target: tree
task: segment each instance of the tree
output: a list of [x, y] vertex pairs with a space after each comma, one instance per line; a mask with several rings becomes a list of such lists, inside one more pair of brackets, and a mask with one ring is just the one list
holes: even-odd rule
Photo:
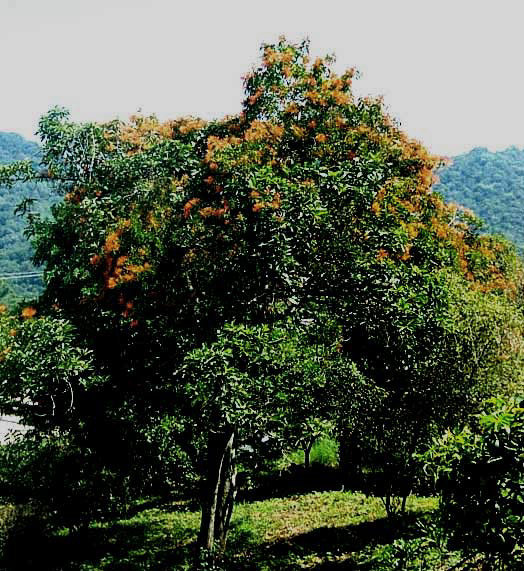
[[[473, 288], [506, 296], [516, 290], [514, 254], [505, 244], [478, 234], [474, 219], [431, 192], [432, 169], [439, 163], [417, 143], [408, 139], [385, 113], [380, 101], [354, 98], [351, 90], [353, 70], [338, 76], [332, 72], [330, 57], [310, 62], [307, 41], [297, 46], [283, 41], [263, 47], [263, 62], [244, 79], [246, 94], [241, 114], [210, 123], [190, 117], [160, 124], [154, 117], [133, 117], [130, 123], [73, 124], [64, 110], [54, 109], [40, 121], [44, 172], [23, 161], [0, 169], [0, 183], [8, 185], [17, 180], [55, 179], [64, 199], [53, 207], [51, 221], [32, 215], [29, 227], [39, 264], [44, 266], [45, 291], [35, 306], [40, 314], [72, 323], [104, 381], [76, 396], [75, 407], [85, 445], [100, 451], [102, 460], [124, 472], [134, 448], [119, 441], [135, 442], [145, 425], [169, 423], [172, 437], [197, 471], [203, 486], [200, 546], [224, 545], [234, 494], [234, 447], [245, 439], [280, 431], [285, 414], [298, 419], [297, 389], [308, 394], [326, 382], [323, 363], [338, 361], [346, 374], [332, 375], [338, 394], [344, 381], [357, 399], [386, 400], [369, 427], [375, 440], [385, 426], [403, 443], [399, 448], [407, 458], [420, 386], [437, 358], [428, 346], [443, 335], [450, 302], [449, 274]], [[364, 417], [367, 407], [339, 407], [335, 420], [344, 430]], [[435, 405], [417, 416], [417, 445], [440, 413]], [[309, 324], [324, 331], [315, 356], [304, 347]], [[328, 406], [321, 416], [336, 414]]]

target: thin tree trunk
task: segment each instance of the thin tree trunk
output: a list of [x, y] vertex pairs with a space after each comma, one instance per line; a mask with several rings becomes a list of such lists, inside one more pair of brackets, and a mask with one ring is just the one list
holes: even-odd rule
[[211, 434], [208, 441], [208, 468], [203, 490], [201, 522], [198, 543], [199, 548], [212, 552], [218, 544], [221, 551], [225, 548], [228, 530], [233, 508], [236, 491], [235, 486], [236, 475], [234, 445], [234, 432], [232, 428], [222, 433]]
[[407, 501], [409, 494], [408, 492], [408, 494], [404, 494], [402, 498], [401, 510], [401, 514], [404, 515], [406, 510]]
[[362, 454], [358, 438], [354, 431], [343, 429], [339, 434], [339, 469], [341, 476], [343, 487], [349, 489], [354, 489], [359, 487], [362, 483]]
[[236, 470], [234, 440], [235, 435], [233, 431], [226, 444], [221, 475], [221, 484], [218, 498], [218, 502], [215, 523], [215, 538], [221, 551], [225, 550], [228, 533], [236, 495]]
[[387, 492], [386, 493], [384, 503], [387, 516], [389, 517], [392, 515], [391, 504], [391, 493]]
[[309, 470], [310, 469], [311, 461], [310, 463], [311, 451], [313, 446], [314, 440], [312, 439], [305, 445], [304, 450], [304, 464], [305, 470]]

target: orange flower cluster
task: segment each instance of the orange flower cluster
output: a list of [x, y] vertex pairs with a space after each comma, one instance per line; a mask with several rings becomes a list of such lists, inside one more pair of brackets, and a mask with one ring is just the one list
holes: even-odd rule
[[36, 315], [37, 311], [34, 307], [29, 306], [24, 308], [23, 308], [21, 312], [21, 316], [25, 319], [30, 319], [34, 317]]
[[325, 104], [325, 102], [322, 98], [320, 93], [317, 91], [310, 90], [310, 91], [305, 92], [304, 97], [312, 103], [317, 104]]
[[251, 192], [251, 196], [255, 201], [251, 211], [257, 212], [265, 208], [271, 208], [275, 210], [279, 209], [281, 205], [281, 196], [279, 192], [272, 193], [268, 188], [265, 192], [271, 196], [271, 200], [259, 200], [264, 197], [258, 191], [254, 190]]
[[407, 232], [410, 239], [416, 239], [419, 234], [420, 230], [423, 226], [424, 225], [420, 222], [411, 222], [405, 225]]
[[258, 88], [254, 94], [248, 97], [247, 101], [250, 106], [253, 106], [263, 94], [264, 92], [263, 88]]
[[119, 143], [124, 143], [128, 149], [128, 154], [134, 154], [149, 148], [159, 140], [172, 138], [174, 130], [174, 121], [169, 121], [161, 124], [155, 116], [145, 117], [137, 115], [130, 116], [130, 123], [121, 125], [118, 133], [116, 139]]
[[199, 198], [193, 198], [188, 201], [185, 204], [183, 208], [183, 214], [186, 219], [189, 217], [194, 206], [198, 205], [201, 201]]
[[80, 188], [76, 188], [70, 192], [67, 192], [64, 197], [65, 202], [70, 202], [74, 204], [78, 204], [82, 201], [87, 191], [85, 188], [78, 187]]
[[115, 262], [112, 257], [108, 256], [106, 259], [106, 271], [104, 274], [106, 281], [106, 287], [109, 289], [114, 289], [117, 285], [122, 275], [123, 271], [123, 267], [128, 258], [127, 256], [119, 256]]
[[215, 208], [210, 206], [206, 207], [199, 210], [199, 214], [204, 218], [211, 217], [216, 217], [218, 218], [224, 216], [225, 213], [229, 211], [229, 205], [228, 201], [224, 199], [221, 208]]
[[[116, 255], [121, 247], [120, 239], [123, 234], [131, 225], [131, 221], [128, 218], [120, 221], [119, 226], [106, 237], [103, 248], [104, 259], [98, 253], [93, 255], [89, 260], [90, 265], [97, 266], [103, 261], [105, 261], [103, 275], [105, 289], [114, 289], [120, 283], [136, 280], [139, 274], [150, 269], [151, 265], [146, 261], [143, 265], [129, 264], [129, 256], [124, 254]], [[152, 212], [147, 212], [146, 221], [149, 226], [157, 223]], [[142, 256], [146, 255], [145, 249], [141, 248], [137, 252]]]
[[406, 246], [405, 244], [404, 250], [400, 258], [403, 261], [407, 261], [410, 257], [410, 251], [412, 246], [411, 244], [407, 244]]
[[207, 150], [206, 155], [204, 160], [208, 163], [215, 162], [215, 158], [221, 151], [226, 149], [232, 146], [240, 144], [243, 140], [238, 137], [234, 136], [228, 136], [223, 138], [216, 136], [210, 136], [207, 140]]
[[11, 351], [11, 347], [7, 347], [0, 351], [0, 362], [3, 362]]
[[385, 249], [381, 248], [378, 252], [376, 257], [377, 261], [381, 261], [389, 257], [389, 254]]
[[105, 283], [105, 289], [114, 289], [121, 283], [125, 283], [135, 281], [141, 273], [151, 269], [151, 265], [147, 262], [145, 262], [141, 265], [128, 263], [128, 256], [120, 256], [115, 260], [110, 255], [106, 259], [106, 269], [104, 273]]
[[159, 228], [160, 224], [157, 218], [153, 212], [149, 210], [146, 217], [146, 221], [148, 228], [152, 228], [154, 229]]
[[380, 213], [381, 209], [380, 204], [376, 201], [375, 201], [372, 203], [371, 210], [377, 217]]
[[298, 105], [294, 102], [290, 104], [285, 108], [285, 113], [290, 115], [294, 115], [298, 113], [299, 113], [300, 109]]
[[200, 130], [207, 125], [207, 122], [201, 119], [192, 117], [185, 117], [172, 122], [173, 131], [185, 135], [194, 131]]
[[244, 138], [247, 142], [262, 141], [266, 141], [275, 142], [282, 138], [285, 129], [280, 125], [276, 125], [266, 121], [262, 121], [254, 120], [245, 133]]
[[295, 50], [291, 46], [282, 51], [278, 51], [268, 46], [264, 49], [264, 54], [263, 61], [264, 65], [269, 68], [277, 64], [284, 64], [284, 67], [292, 63], [295, 55]]
[[289, 126], [294, 136], [299, 139], [305, 137], [306, 133], [305, 129], [304, 129], [298, 125], [294, 125]]
[[118, 231], [114, 231], [109, 234], [106, 238], [103, 249], [106, 254], [118, 251], [120, 247], [120, 242], [119, 238], [122, 233]]

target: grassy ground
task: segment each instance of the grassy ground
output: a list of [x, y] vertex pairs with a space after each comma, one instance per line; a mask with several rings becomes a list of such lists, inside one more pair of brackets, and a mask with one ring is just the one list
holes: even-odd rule
[[[237, 571], [281, 571], [307, 569], [318, 571], [338, 571], [357, 569], [379, 571], [392, 569], [430, 569], [419, 564], [397, 566], [408, 550], [421, 549], [420, 528], [416, 525], [437, 505], [433, 499], [410, 498], [406, 517], [393, 521], [387, 521], [381, 500], [354, 493], [342, 492], [325, 492], [237, 505], [235, 512], [226, 561], [225, 568]], [[19, 554], [20, 562], [12, 565], [9, 570], [30, 569], [65, 571], [164, 571], [192, 569], [192, 558], [199, 517], [198, 513], [185, 510], [183, 506], [172, 505], [144, 509], [128, 519], [104, 524], [96, 524], [81, 532], [63, 534], [52, 539], [52, 544], [36, 549], [41, 555], [33, 562], [29, 549], [28, 554]]]

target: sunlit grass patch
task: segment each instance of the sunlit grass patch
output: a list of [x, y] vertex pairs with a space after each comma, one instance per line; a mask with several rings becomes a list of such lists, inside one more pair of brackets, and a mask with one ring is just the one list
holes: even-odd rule
[[[299, 569], [312, 569], [319, 571], [360, 568], [370, 571], [383, 571], [388, 560], [403, 549], [411, 549], [411, 538], [417, 537], [416, 520], [436, 507], [436, 500], [429, 498], [409, 498], [407, 515], [394, 522], [387, 519], [381, 499], [351, 492], [323, 492], [238, 504], [234, 514], [228, 548], [222, 569], [236, 571], [289, 571]], [[32, 558], [8, 569], [30, 571], [72, 570], [79, 571], [189, 571], [194, 569], [195, 542], [199, 526], [200, 513], [180, 504], [144, 508], [128, 518], [93, 524], [88, 528], [74, 532], [65, 531], [50, 538], [45, 560], [40, 559], [37, 568]], [[28, 554], [21, 550], [16, 556], [23, 559]]]

